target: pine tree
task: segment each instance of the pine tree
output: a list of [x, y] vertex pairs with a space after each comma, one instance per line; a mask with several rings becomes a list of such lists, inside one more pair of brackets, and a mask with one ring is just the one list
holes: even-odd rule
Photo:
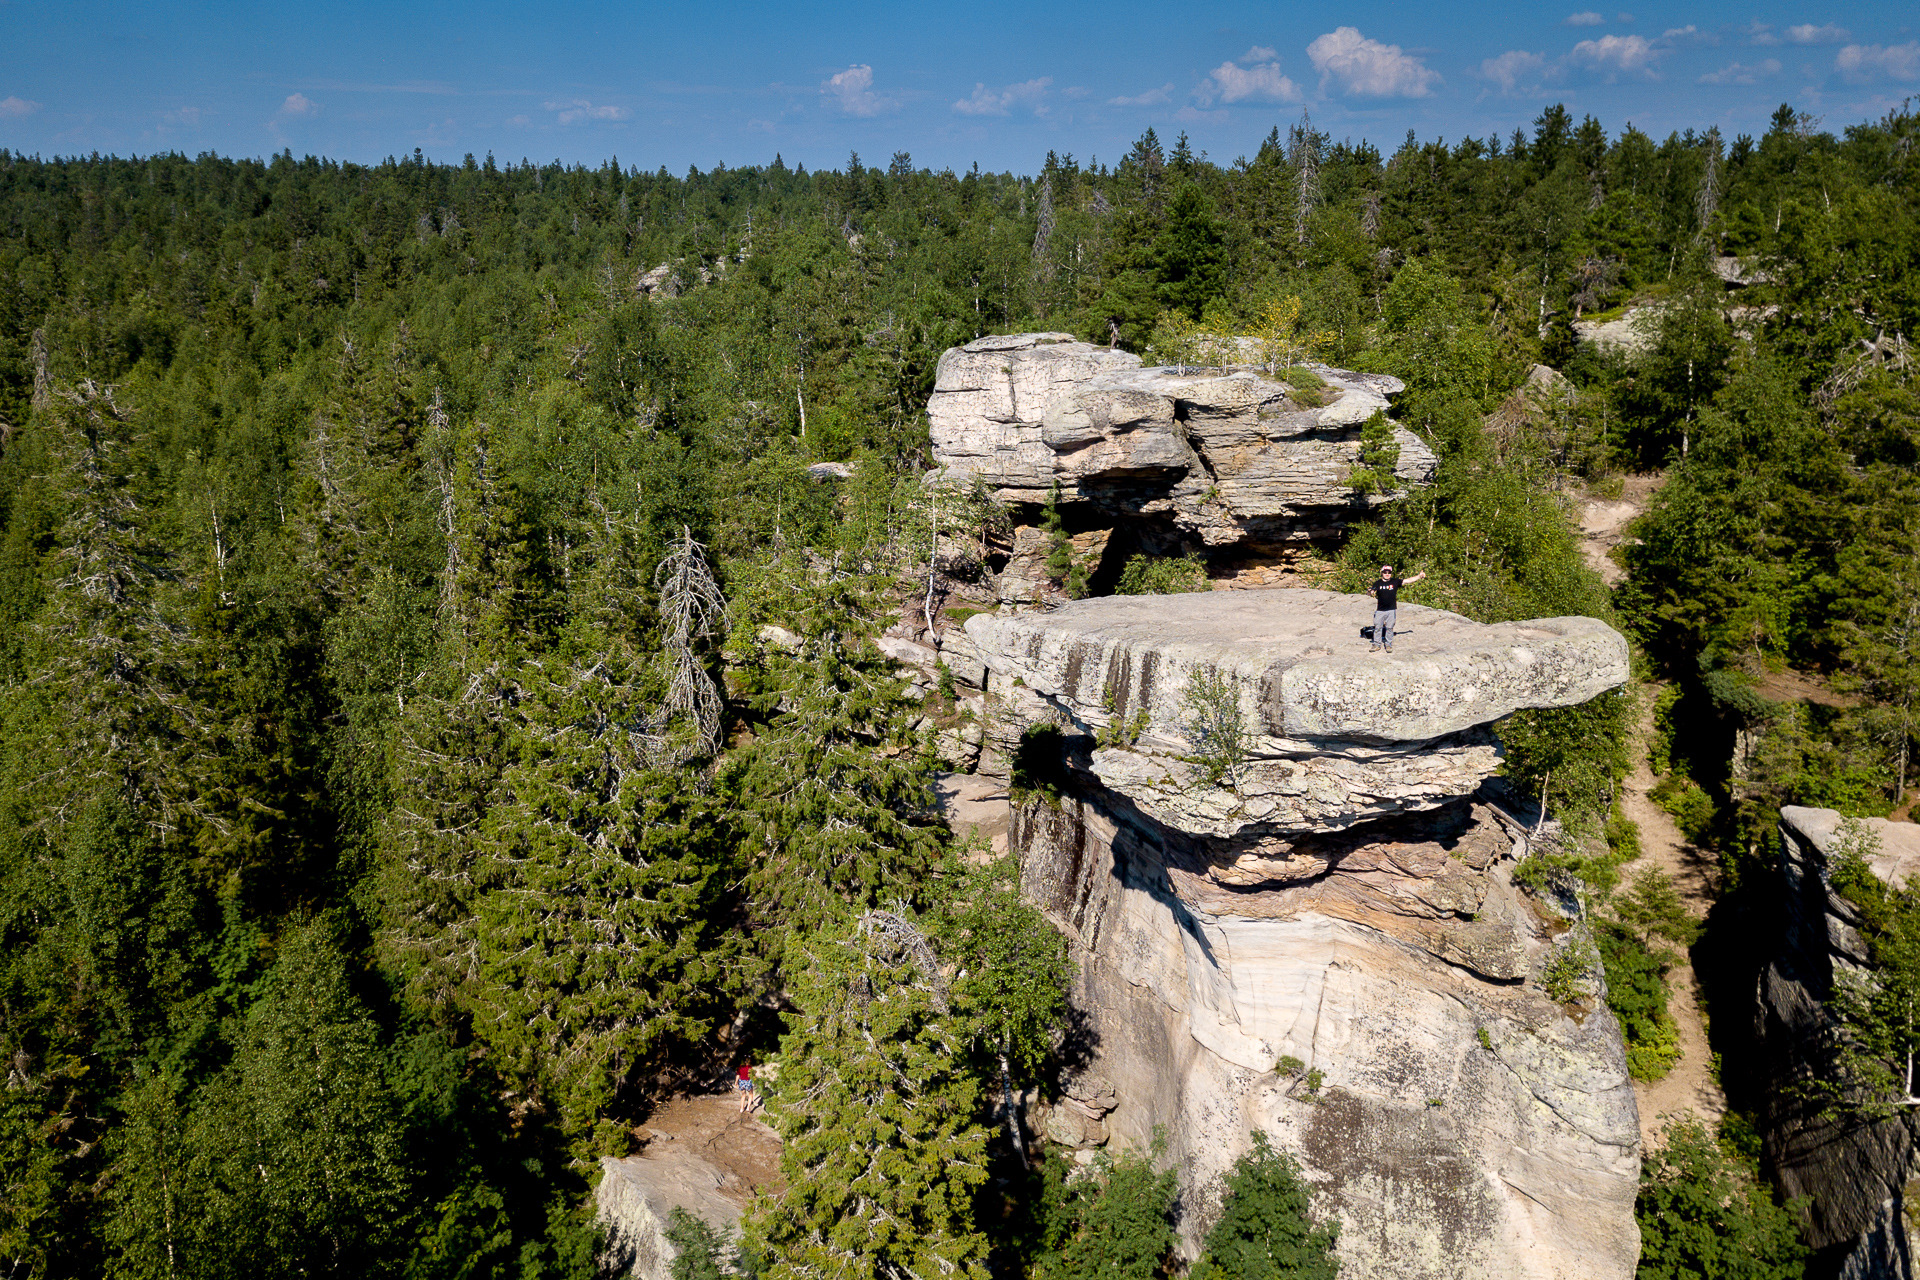
[[928, 1280], [961, 1276], [984, 1280], [986, 1241], [972, 1220], [973, 1190], [985, 1181], [985, 1130], [974, 1120], [979, 1088], [964, 1066], [964, 1029], [920, 947], [870, 917], [857, 924], [832, 925], [795, 946], [788, 968], [790, 990], [799, 1010], [781, 1044], [778, 1074], [767, 1095], [767, 1115], [782, 1137], [781, 1167], [788, 1187], [780, 1197], [763, 1200], [750, 1220], [749, 1239], [766, 1255], [768, 1280]]

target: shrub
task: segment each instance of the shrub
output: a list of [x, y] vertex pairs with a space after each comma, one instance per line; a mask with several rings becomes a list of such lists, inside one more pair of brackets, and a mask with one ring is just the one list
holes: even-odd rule
[[1254, 1131], [1252, 1149], [1241, 1157], [1227, 1175], [1221, 1216], [1204, 1240], [1202, 1253], [1191, 1274], [1193, 1280], [1335, 1280], [1339, 1264], [1333, 1250], [1337, 1232], [1332, 1224], [1317, 1222], [1310, 1213], [1310, 1191], [1291, 1157], [1273, 1149], [1266, 1133]]
[[1196, 555], [1175, 558], [1134, 555], [1127, 560], [1114, 590], [1119, 595], [1174, 594], [1202, 591], [1208, 588], [1204, 561]]
[[1636, 1210], [1642, 1236], [1638, 1280], [1695, 1280], [1703, 1276], [1728, 1280], [1800, 1280], [1807, 1255], [1797, 1229], [1799, 1202], [1779, 1204], [1758, 1178], [1755, 1164], [1720, 1142], [1697, 1120], [1688, 1120], [1666, 1131], [1663, 1143], [1645, 1157]]
[[1689, 841], [1703, 845], [1709, 841], [1716, 819], [1716, 807], [1711, 797], [1693, 780], [1680, 773], [1669, 773], [1648, 794], [1652, 800], [1671, 815]]
[[1186, 732], [1195, 749], [1195, 761], [1202, 766], [1202, 785], [1224, 785], [1231, 789], [1237, 786], [1237, 771], [1244, 754], [1245, 735], [1237, 685], [1230, 679], [1213, 670], [1196, 670], [1190, 678], [1185, 696], [1187, 716]]

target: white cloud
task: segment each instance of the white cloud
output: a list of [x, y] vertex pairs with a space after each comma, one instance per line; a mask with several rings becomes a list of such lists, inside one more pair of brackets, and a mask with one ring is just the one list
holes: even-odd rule
[[1382, 97], [1424, 97], [1441, 78], [1417, 57], [1404, 54], [1400, 47], [1365, 38], [1355, 27], [1343, 26], [1312, 41], [1306, 52], [1321, 76], [1323, 92], [1328, 81], [1335, 79], [1346, 93]]
[[557, 122], [564, 126], [584, 121], [622, 121], [631, 117], [631, 110], [613, 105], [596, 105], [585, 99], [573, 99], [566, 101], [551, 101], [543, 103], [543, 109], [557, 113]]
[[983, 83], [977, 83], [971, 97], [952, 103], [952, 109], [963, 114], [1005, 116], [1016, 106], [1029, 106], [1038, 114], [1044, 114], [1043, 99], [1052, 82], [1051, 77], [1044, 77], [990, 91]]
[[166, 125], [192, 127], [199, 124], [202, 113], [200, 107], [184, 106], [172, 111], [163, 113], [161, 117], [162, 123]]
[[505, 123], [515, 126], [527, 126], [531, 124], [530, 117], [524, 114], [520, 114], [509, 118]]
[[1567, 56], [1568, 62], [1612, 75], [1625, 74], [1653, 74], [1655, 61], [1664, 53], [1643, 37], [1637, 35], [1619, 36], [1609, 34], [1598, 39], [1579, 42]]
[[1769, 58], [1755, 65], [1743, 64], [1737, 61], [1722, 69], [1699, 77], [1699, 83], [1717, 85], [1733, 84], [1740, 85], [1752, 85], [1763, 79], [1778, 74], [1783, 66], [1777, 59]]
[[1502, 94], [1512, 94], [1517, 91], [1531, 92], [1537, 89], [1546, 72], [1547, 60], [1543, 55], [1521, 50], [1511, 50], [1481, 63], [1479, 69], [1482, 77], [1498, 86]]
[[1573, 14], [1564, 19], [1564, 25], [1573, 26], [1595, 26], [1602, 25], [1605, 20], [1599, 12], [1588, 11]]
[[1781, 43], [1781, 37], [1775, 33], [1770, 25], [1755, 20], [1742, 30], [1751, 44], [1759, 46], [1773, 46]]
[[1909, 41], [1901, 45], [1888, 46], [1872, 45], [1848, 45], [1837, 53], [1835, 67], [1850, 81], [1860, 82], [1882, 76], [1897, 80], [1920, 80], [1920, 41]]
[[873, 74], [871, 66], [866, 64], [854, 64], [821, 83], [820, 90], [822, 94], [834, 99], [844, 114], [861, 117], [872, 117], [891, 107], [893, 102], [872, 90]]
[[42, 104], [36, 101], [27, 100], [12, 95], [0, 100], [0, 118], [17, 118], [29, 115], [39, 110]]
[[1662, 42], [1670, 44], [1683, 39], [1700, 39], [1710, 43], [1717, 43], [1716, 39], [1701, 35], [1696, 26], [1691, 23], [1686, 26], [1666, 29], [1660, 38]]
[[1803, 45], [1839, 43], [1847, 39], [1851, 34], [1847, 29], [1829, 23], [1824, 25], [1800, 24], [1787, 28], [1786, 35], [1792, 43]]
[[1245, 67], [1227, 61], [1215, 69], [1195, 91], [1196, 99], [1204, 106], [1211, 106], [1216, 100], [1228, 103], [1244, 101], [1283, 102], [1296, 102], [1302, 99], [1299, 86], [1282, 73], [1278, 62], [1265, 62]]
[[1278, 53], [1274, 48], [1262, 46], [1253, 46], [1246, 53], [1236, 60], [1243, 63], [1269, 62], [1278, 60]]
[[292, 117], [310, 117], [318, 114], [321, 105], [301, 94], [296, 92], [285, 99], [279, 110], [281, 115]]
[[1168, 105], [1171, 101], [1174, 85], [1170, 82], [1158, 88], [1149, 90], [1137, 95], [1116, 97], [1108, 100], [1105, 105], [1123, 107], [1138, 107]]

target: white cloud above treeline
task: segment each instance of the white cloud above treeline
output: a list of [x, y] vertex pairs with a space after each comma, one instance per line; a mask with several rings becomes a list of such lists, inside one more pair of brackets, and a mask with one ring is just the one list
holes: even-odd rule
[[1329, 84], [1336, 84], [1344, 93], [1361, 96], [1418, 98], [1428, 96], [1441, 77], [1416, 56], [1405, 54], [1399, 46], [1386, 44], [1363, 36], [1359, 29], [1345, 25], [1319, 37], [1308, 46], [1307, 55], [1321, 75], [1321, 90], [1324, 94]]
[[1861, 82], [1882, 78], [1904, 81], [1920, 80], [1920, 41], [1909, 41], [1903, 44], [1887, 46], [1852, 44], [1840, 50], [1836, 57], [1835, 68], [1850, 81]]
[[40, 110], [42, 104], [36, 101], [27, 100], [16, 96], [10, 95], [0, 101], [0, 118], [17, 118], [24, 117]]
[[1211, 106], [1216, 101], [1229, 104], [1246, 101], [1274, 103], [1302, 101], [1303, 96], [1299, 86], [1282, 72], [1276, 51], [1270, 47], [1254, 46], [1238, 59], [1223, 63], [1212, 71], [1195, 91], [1195, 98], [1203, 106]]
[[979, 116], [1007, 116], [1017, 107], [1031, 108], [1037, 116], [1046, 113], [1045, 96], [1053, 82], [1051, 77], [1042, 77], [990, 91], [984, 83], [976, 83], [972, 96], [952, 103], [952, 109], [963, 114]]
[[873, 70], [869, 64], [853, 64], [822, 82], [820, 92], [835, 102], [845, 115], [860, 117], [872, 117], [892, 108], [895, 104], [893, 100], [875, 92], [873, 88]]
[[1564, 25], [1573, 26], [1595, 26], [1602, 25], [1605, 20], [1599, 12], [1588, 11], [1569, 15], [1564, 21]]
[[543, 103], [543, 109], [556, 113], [557, 122], [564, 126], [587, 121], [612, 122], [623, 121], [630, 118], [631, 112], [628, 108], [606, 104], [597, 105], [585, 99], [574, 99], [565, 101], [551, 101]]

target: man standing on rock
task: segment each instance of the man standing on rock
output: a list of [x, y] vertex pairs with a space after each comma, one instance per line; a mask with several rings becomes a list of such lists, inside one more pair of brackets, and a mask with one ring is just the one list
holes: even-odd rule
[[1377, 580], [1368, 587], [1376, 599], [1372, 636], [1373, 640], [1370, 651], [1392, 652], [1397, 616], [1397, 592], [1403, 586], [1424, 580], [1424, 572], [1403, 580], [1394, 575], [1392, 565], [1382, 565]]

